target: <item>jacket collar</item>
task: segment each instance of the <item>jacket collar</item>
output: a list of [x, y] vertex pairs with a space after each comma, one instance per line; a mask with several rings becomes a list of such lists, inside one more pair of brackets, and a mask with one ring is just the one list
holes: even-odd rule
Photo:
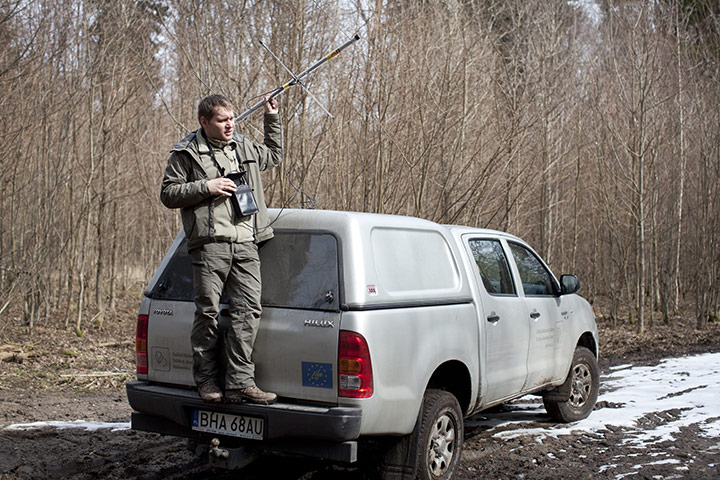
[[[200, 155], [209, 155], [210, 151], [210, 147], [205, 140], [205, 136], [201, 134], [202, 128], [190, 133], [173, 147], [172, 152], [186, 152], [207, 176], [207, 173], [200, 158]], [[235, 144], [235, 148], [240, 148], [240, 146], [243, 141], [243, 136], [234, 131], [233, 137], [230, 142]]]
[[[190, 133], [173, 147], [172, 151], [187, 151], [196, 158], [200, 155], [205, 154], [209, 154], [210, 148], [205, 137], [202, 133], [202, 128]], [[227, 143], [233, 146], [233, 149], [238, 148], [243, 140], [243, 136], [234, 131], [232, 139]]]

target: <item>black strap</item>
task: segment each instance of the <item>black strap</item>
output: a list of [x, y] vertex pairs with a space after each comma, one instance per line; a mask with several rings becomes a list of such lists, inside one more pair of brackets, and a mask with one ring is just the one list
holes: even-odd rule
[[[203, 129], [200, 129], [202, 135], [209, 149], [209, 153], [211, 158], [219, 172], [221, 177], [224, 177], [226, 173], [225, 168], [220, 165], [214, 153], [213, 146], [210, 142]], [[236, 159], [238, 166], [238, 171], [242, 176], [243, 182], [247, 184], [246, 176], [246, 172], [240, 160], [239, 155], [235, 147], [235, 153]], [[243, 141], [244, 143], [244, 136]]]

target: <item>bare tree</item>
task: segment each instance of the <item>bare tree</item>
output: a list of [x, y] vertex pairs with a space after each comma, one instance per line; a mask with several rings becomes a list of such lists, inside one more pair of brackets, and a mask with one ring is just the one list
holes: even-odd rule
[[[530, 0], [387, 2], [382, 1], [224, 2], [217, 0], [60, 0], [54, 3], [10, 0], [0, 3], [0, 39], [5, 47], [0, 57], [0, 111], [7, 120], [0, 145], [7, 154], [0, 161], [0, 314], [4, 320], [20, 316], [31, 326], [54, 316], [79, 334], [108, 320], [125, 292], [135, 296], [180, 228], [179, 216], [158, 202], [160, 180], [169, 151], [177, 140], [197, 127], [196, 106], [201, 97], [218, 91], [231, 97], [239, 113], [265, 93], [290, 79], [290, 73], [261, 46], [261, 41], [296, 74], [358, 31], [363, 39], [305, 81], [310, 92], [295, 86], [280, 97], [286, 144], [286, 161], [265, 178], [270, 206], [328, 208], [414, 215], [439, 221], [505, 229], [530, 239], [557, 270], [578, 272], [597, 311], [617, 321], [631, 318], [637, 331], [651, 328], [656, 309], [667, 319], [694, 301], [698, 327], [720, 310], [718, 188], [720, 15], [716, 3], [704, 0], [570, 2]], [[251, 116], [238, 128], [252, 138], [260, 139], [260, 116]], [[17, 118], [35, 122], [31, 132]]]

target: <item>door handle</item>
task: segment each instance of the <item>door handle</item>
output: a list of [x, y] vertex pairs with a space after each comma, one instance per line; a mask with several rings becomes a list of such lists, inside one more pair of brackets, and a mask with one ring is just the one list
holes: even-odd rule
[[532, 319], [536, 319], [540, 317], [542, 315], [539, 312], [535, 311], [529, 314]]
[[500, 316], [495, 313], [496, 312], [491, 312], [487, 319], [489, 322], [494, 323], [498, 322], [500, 320]]

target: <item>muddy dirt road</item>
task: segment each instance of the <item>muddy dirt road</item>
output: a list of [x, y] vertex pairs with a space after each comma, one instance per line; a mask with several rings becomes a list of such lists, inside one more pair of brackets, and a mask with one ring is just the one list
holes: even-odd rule
[[[694, 329], [694, 320], [677, 318], [666, 324], [658, 324], [643, 335], [634, 334], [632, 327], [598, 319], [603, 377], [598, 407], [586, 421], [561, 427], [550, 422], [536, 396], [528, 397], [466, 420], [465, 445], [457, 479], [569, 479], [582, 478], [623, 479], [720, 478], [720, 360], [707, 352], [720, 352], [720, 324], [710, 323], [702, 330]], [[347, 468], [294, 458], [264, 457], [241, 472], [213, 471], [186, 449], [184, 440], [128, 430], [130, 410], [122, 387], [134, 372], [134, 303], [113, 321], [81, 337], [61, 333], [61, 324], [38, 324], [31, 332], [19, 321], [6, 323], [0, 331], [0, 352], [15, 352], [0, 364], [0, 480], [57, 479], [226, 479], [353, 480], [369, 478], [361, 468]]]
[[[587, 420], [572, 425], [556, 425], [547, 418], [538, 397], [528, 397], [467, 419], [465, 429], [466, 443], [457, 479], [489, 478], [504, 479], [527, 478], [651, 478], [658, 479], [681, 478], [702, 479], [720, 478], [720, 372], [720, 354], [704, 354], [665, 360], [648, 365], [626, 364], [604, 368], [599, 406]], [[129, 408], [122, 392], [54, 393], [37, 394], [18, 391], [1, 391], [0, 396], [0, 478], [8, 480], [58, 478], [95, 479], [309, 479], [361, 479], [370, 478], [362, 468], [348, 468], [294, 458], [264, 457], [241, 472], [214, 471], [188, 451], [183, 440], [128, 430]]]

